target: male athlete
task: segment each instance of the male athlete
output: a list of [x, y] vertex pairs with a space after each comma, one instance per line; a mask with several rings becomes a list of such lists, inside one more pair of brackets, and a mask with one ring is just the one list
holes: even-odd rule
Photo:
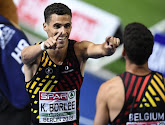
[[109, 80], [102, 84], [99, 90], [97, 95], [96, 106], [96, 113], [94, 123], [94, 125], [107, 125], [110, 120], [111, 125], [156, 125], [165, 122], [165, 80], [161, 73], [151, 71], [148, 67], [148, 59], [152, 52], [154, 41], [153, 37], [150, 31], [143, 25], [139, 23], [132, 23], [127, 25], [124, 32], [124, 36], [123, 40], [124, 44], [123, 55], [126, 61], [126, 71], [118, 76], [114, 77], [113, 79]]
[[22, 52], [22, 59], [24, 64], [26, 87], [31, 99], [32, 109], [31, 107], [32, 115], [32, 125], [45, 124], [59, 124], [66, 125], [64, 124], [73, 125], [79, 125], [79, 103], [80, 89], [83, 81], [84, 75], [84, 70], [86, 62], [88, 58], [99, 58], [104, 56], [108, 56], [112, 55], [115, 51], [117, 46], [120, 44], [120, 39], [112, 37], [107, 37], [103, 44], [95, 44], [88, 41], [84, 41], [78, 42], [69, 39], [70, 32], [72, 27], [71, 20], [72, 14], [70, 9], [65, 5], [61, 3], [54, 3], [45, 8], [44, 14], [45, 18], [45, 22], [43, 25], [44, 30], [47, 32], [48, 36], [47, 40], [25, 48]]

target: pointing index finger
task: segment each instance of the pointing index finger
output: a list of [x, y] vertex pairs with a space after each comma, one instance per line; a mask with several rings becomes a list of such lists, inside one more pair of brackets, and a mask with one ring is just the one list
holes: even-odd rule
[[57, 40], [62, 33], [60, 32], [59, 32], [55, 34], [53, 38], [57, 41]]

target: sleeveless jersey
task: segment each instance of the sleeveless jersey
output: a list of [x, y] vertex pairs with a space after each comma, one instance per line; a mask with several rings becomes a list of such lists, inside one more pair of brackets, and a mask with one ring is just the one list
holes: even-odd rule
[[[80, 67], [78, 60], [75, 54], [74, 47], [74, 43], [77, 41], [69, 40], [68, 48], [66, 57], [64, 60], [62, 65], [56, 65], [50, 58], [46, 50], [42, 54], [41, 61], [35, 75], [33, 77], [29, 82], [26, 82], [26, 86], [27, 90], [28, 91], [31, 98], [31, 102], [32, 108], [31, 107], [32, 117], [32, 121], [34, 124], [38, 124], [40, 119], [39, 112], [44, 111], [45, 111], [44, 115], [51, 115], [51, 113], [46, 113], [46, 108], [44, 108], [45, 104], [40, 102], [42, 102], [49, 99], [55, 99], [57, 103], [56, 104], [51, 104], [47, 107], [50, 108], [50, 106], [52, 111], [54, 108], [54, 114], [52, 113], [55, 116], [60, 115], [62, 116], [68, 113], [68, 112], [65, 112], [65, 109], [68, 105], [68, 110], [71, 110], [71, 106], [73, 108], [75, 104], [70, 104], [74, 102], [70, 102], [67, 104], [63, 103], [59, 103], [57, 102], [61, 100], [59, 99], [64, 99], [65, 101], [65, 92], [68, 91], [72, 91], [71, 97], [73, 97], [74, 93], [75, 92], [76, 92], [76, 96], [75, 100], [76, 106], [76, 119], [77, 120], [60, 123], [57, 124], [75, 124], [73, 125], [79, 124], [79, 102], [80, 90], [83, 80], [83, 78], [81, 74]], [[56, 119], [50, 119], [48, 118], [46, 122], [59, 121]], [[61, 92], [59, 93], [51, 93], [52, 92]], [[75, 113], [73, 112], [69, 112], [70, 114]], [[40, 111], [39, 106], [41, 106], [41, 110]], [[53, 108], [53, 105], [57, 106]], [[68, 120], [66, 116], [66, 121]], [[48, 95], [47, 92], [50, 92]], [[39, 100], [42, 99], [44, 100]]]
[[117, 117], [116, 117], [112, 123], [112, 125], [140, 125], [144, 124], [151, 125], [157, 125], [157, 123], [163, 123], [165, 120], [165, 85], [164, 83], [162, 74], [156, 72], [152, 72], [149, 74], [145, 76], [139, 76], [132, 74], [128, 72], [125, 72], [119, 76], [122, 78], [125, 90], [125, 100], [124, 105], [121, 111]]

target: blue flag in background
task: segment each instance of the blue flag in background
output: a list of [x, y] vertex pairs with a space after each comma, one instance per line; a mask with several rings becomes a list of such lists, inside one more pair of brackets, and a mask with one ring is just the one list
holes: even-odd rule
[[156, 71], [162, 73], [165, 78], [165, 34], [156, 34], [154, 39], [154, 43], [153, 52], [149, 59], [149, 68], [154, 71]]

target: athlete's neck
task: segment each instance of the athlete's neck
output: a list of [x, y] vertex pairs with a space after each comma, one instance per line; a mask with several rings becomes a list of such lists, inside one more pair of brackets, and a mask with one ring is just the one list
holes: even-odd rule
[[146, 64], [141, 65], [137, 65], [133, 63], [132, 63], [128, 60], [126, 60], [126, 67], [125, 67], [127, 72], [133, 73], [133, 74], [137, 75], [141, 75], [141, 76], [149, 74], [151, 71], [152, 70], [149, 70], [148, 66], [148, 62], [144, 63]]
[[58, 49], [52, 50], [54, 49], [48, 49], [47, 51], [49, 55], [49, 56], [54, 63], [58, 65], [62, 65], [63, 62], [67, 54], [67, 48], [66, 47], [64, 48]]

